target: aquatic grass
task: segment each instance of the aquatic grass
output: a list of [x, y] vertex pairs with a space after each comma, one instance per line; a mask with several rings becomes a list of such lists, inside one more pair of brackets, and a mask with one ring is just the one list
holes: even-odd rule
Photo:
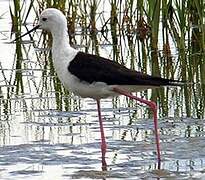
[[[187, 13], [185, 12], [188, 4], [186, 3], [188, 2], [181, 2], [181, 5], [180, 3], [176, 3], [177, 13], [178, 11], [179, 20], [180, 24], [178, 24], [180, 29], [180, 35], [179, 33], [180, 38], [178, 46], [179, 50], [179, 57], [181, 64], [181, 68], [183, 69], [182, 74], [182, 79], [183, 81], [187, 81], [188, 79], [188, 72], [189, 74], [187, 63], [188, 65], [187, 59], [186, 46], [185, 42], [186, 28], [187, 27], [186, 23], [187, 17]], [[190, 92], [190, 88], [187, 84], [186, 86], [185, 84], [184, 89], [185, 103], [187, 104], [186, 106], [186, 110], [187, 116], [191, 117], [191, 103], [190, 98], [191, 96]]]
[[160, 13], [161, 1], [159, 0], [155, 0], [153, 1], [152, 0], [148, 1], [148, 13], [148, 22], [150, 26], [151, 30], [150, 44], [151, 46], [151, 55], [152, 73], [154, 75], [160, 75], [159, 68], [158, 55], [158, 35], [159, 31]]
[[110, 3], [111, 8], [110, 15], [110, 30], [112, 39], [113, 51], [113, 61], [119, 62], [119, 54], [118, 45], [117, 47], [118, 43], [118, 32], [119, 28], [117, 7], [118, 7], [117, 0], [111, 0]]
[[[198, 47], [198, 52], [195, 53], [203, 53], [199, 56], [199, 66], [200, 68], [198, 77], [198, 81], [201, 82], [201, 88], [199, 85], [197, 89], [201, 90], [200, 91], [199, 94], [204, 98], [200, 98], [199, 112], [198, 117], [202, 117], [205, 112], [205, 106], [204, 108], [205, 100], [205, 72], [205, 53], [204, 55], [205, 47], [205, 22], [204, 18], [205, 14], [204, 9], [204, 2], [199, 0], [197, 0], [193, 2], [192, 7], [194, 10], [195, 11], [191, 11], [194, 13], [192, 17], [193, 17], [193, 24], [197, 26], [198, 24], [198, 28], [194, 29], [193, 31], [195, 39], [195, 43], [198, 43], [192, 48], [197, 47]], [[199, 24], [196, 23], [198, 22]]]
[[135, 59], [136, 55], [135, 54], [134, 37], [135, 37], [134, 33], [135, 29], [134, 30], [133, 15], [133, 1], [129, 2], [131, 3], [126, 3], [125, 5], [125, 9], [123, 13], [123, 22], [122, 22], [124, 27], [126, 28], [124, 29], [126, 34], [125, 34], [127, 39], [128, 47], [128, 49], [130, 53], [129, 57], [130, 67], [131, 69], [135, 69], [135, 62], [136, 64]]
[[99, 55], [99, 49], [97, 35], [96, 19], [97, 12], [97, 8], [99, 4], [100, 1], [96, 0], [91, 0], [89, 6], [90, 12], [89, 16], [90, 20], [89, 26], [90, 30], [90, 36], [92, 44], [92, 53], [97, 54], [95, 55]]
[[[197, 53], [200, 52], [200, 41], [198, 37], [200, 37], [200, 33], [199, 28], [194, 28], [192, 31], [191, 37], [190, 47], [191, 53], [189, 57], [189, 61], [190, 65], [193, 65], [189, 67], [190, 76], [192, 81], [196, 78], [197, 81], [201, 80], [199, 78], [200, 72], [197, 67], [201, 60], [200, 55]], [[194, 85], [193, 83], [192, 88], [193, 89], [192, 91], [194, 95], [194, 104], [196, 111], [197, 117], [200, 117], [200, 111], [199, 106], [201, 99], [202, 98], [198, 98], [200, 95], [200, 85], [198, 84]], [[192, 10], [191, 11], [191, 17], [192, 15], [191, 23], [193, 23], [193, 26], [198, 26], [198, 22], [199, 18], [198, 12], [196, 15], [197, 10], [195, 4], [190, 4], [190, 9], [194, 9]]]
[[[18, 1], [14, 1], [14, 9], [12, 12], [12, 8], [13, 7], [9, 6], [10, 10], [10, 13], [12, 21], [12, 31], [15, 31], [16, 39], [21, 33], [21, 9], [20, 2]], [[22, 58], [23, 60], [21, 44], [20, 40], [17, 40], [16, 43], [16, 63], [15, 67], [17, 70], [21, 70], [22, 68]], [[21, 88], [21, 93], [23, 93], [24, 92], [23, 87], [22, 72], [20, 71], [16, 71], [15, 79], [14, 84], [15, 86], [16, 84], [16, 93], [18, 94]]]
[[[194, 114], [198, 117], [203, 117], [205, 106], [205, 78], [204, 74], [205, 66], [204, 54], [205, 44], [204, 7], [204, 2], [200, 0], [193, 1], [159, 0], [136, 1], [130, 0], [126, 1], [118, 0], [103, 1], [95, 0], [73, 0], [54, 1], [48, 0], [44, 1], [40, 0], [34, 0], [29, 5], [26, 13], [21, 4], [16, 4], [17, 12], [11, 14], [12, 22], [16, 21], [16, 16], [22, 16], [25, 22], [28, 16], [31, 11], [39, 12], [48, 7], [54, 7], [62, 10], [66, 16], [68, 21], [69, 38], [72, 46], [76, 46], [85, 47], [83, 51], [101, 55], [101, 45], [104, 41], [112, 45], [112, 59], [127, 66], [153, 75], [184, 80], [188, 82], [183, 89], [183, 95], [182, 100], [185, 102], [183, 107], [177, 105], [178, 110], [175, 112], [182, 112], [184, 106], [187, 116]], [[169, 115], [170, 92], [171, 90], [168, 88], [164, 89], [153, 90], [151, 98], [160, 103], [160, 113], [164, 116]], [[54, 78], [55, 89], [60, 95], [55, 94], [59, 100], [58, 107], [63, 108], [59, 103], [65, 103], [62, 97], [65, 92], [61, 84]], [[48, 43], [48, 48], [51, 44], [50, 37], [44, 35], [40, 38], [47, 39], [36, 46], [40, 46], [44, 43]], [[149, 93], [146, 91], [139, 94], [143, 97], [149, 98]], [[182, 92], [178, 93], [173, 91], [174, 96], [181, 96]], [[101, 9], [101, 7], [108, 7], [109, 11], [106, 9]], [[174, 43], [176, 50], [172, 49]], [[47, 65], [52, 66], [52, 62]], [[131, 103], [130, 106], [136, 106]], [[21, 18], [19, 23], [22, 24]], [[50, 70], [55, 70], [51, 67]]]
[[32, 8], [34, 8], [34, 3], [33, 5], [34, 1], [35, 0], [31, 0], [29, 6], [28, 4], [28, 9], [26, 13], [25, 11], [25, 17], [23, 19], [23, 24], [25, 24], [28, 18], [30, 13], [31, 13]]
[[[147, 2], [148, 4], [148, 23], [150, 26], [151, 35], [150, 38], [151, 54], [150, 58], [151, 70], [152, 75], [159, 76], [161, 76], [160, 67], [159, 69], [160, 64], [158, 54], [159, 54], [158, 47], [158, 39], [160, 20], [160, 14], [161, 4], [161, 0], [157, 0], [153, 1], [151, 0]], [[159, 101], [162, 109], [165, 105], [166, 101], [165, 100], [164, 89], [157, 89], [152, 91], [152, 95], [151, 99], [156, 102], [158, 98]]]
[[21, 6], [19, 1], [13, 1], [14, 11], [12, 11], [12, 9], [11, 5], [9, 6], [10, 14], [12, 21], [12, 28], [15, 32], [19, 32], [17, 28], [21, 28]]
[[72, 45], [76, 44], [75, 34], [76, 28], [77, 11], [77, 2], [73, 1], [70, 1], [69, 3], [67, 15], [68, 21], [68, 31], [70, 44]]

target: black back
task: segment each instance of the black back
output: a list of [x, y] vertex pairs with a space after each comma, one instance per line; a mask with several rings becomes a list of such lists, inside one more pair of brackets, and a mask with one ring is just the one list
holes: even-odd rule
[[70, 63], [68, 67], [68, 69], [72, 74], [76, 76], [82, 81], [84, 81], [89, 83], [98, 82], [104, 82], [108, 84], [109, 85], [145, 85], [150, 86], [171, 85], [176, 85], [177, 81], [173, 80], [166, 79], [158, 77], [155, 77], [148, 75], [132, 70], [129, 69], [124, 66], [117, 63], [108, 59], [94, 55], [83, 53], [85, 52], [78, 52], [76, 56]]

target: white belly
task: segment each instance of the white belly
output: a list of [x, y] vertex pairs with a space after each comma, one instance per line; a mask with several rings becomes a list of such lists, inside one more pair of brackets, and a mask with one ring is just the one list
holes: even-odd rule
[[57, 47], [56, 49], [54, 45], [52, 49], [53, 56], [53, 60], [56, 71], [58, 76], [65, 88], [72, 91], [73, 93], [82, 97], [88, 97], [96, 99], [105, 98], [109, 97], [110, 96], [114, 96], [119, 95], [113, 91], [113, 88], [116, 87], [128, 92], [135, 92], [145, 90], [154, 87], [146, 86], [126, 85], [107, 85], [106, 83], [102, 82], [95, 82], [91, 84], [86, 82], [82, 81], [75, 76], [71, 74], [68, 70], [68, 66], [71, 60], [75, 57], [78, 52], [78, 51], [74, 49], [69, 46], [66, 47], [68, 48], [59, 48], [59, 46], [55, 46]]
[[62, 78], [61, 81], [65, 87], [65, 88], [70, 90], [75, 94], [84, 98], [87, 97], [93, 98], [95, 99], [106, 98], [110, 96], [113, 96], [118, 95], [112, 91], [112, 86], [108, 86], [108, 85], [102, 82], [93, 83], [91, 84], [81, 81], [76, 77], [68, 73], [69, 74], [69, 78], [65, 78], [67, 79]]
[[[59, 74], [59, 77], [65, 88], [71, 90], [74, 94], [82, 97], [85, 98], [87, 97], [97, 99], [105, 98], [118, 95], [118, 94], [113, 91], [113, 89], [114, 87], [119, 88], [125, 91], [130, 92], [137, 92], [152, 88], [157, 88], [155, 87], [149, 86], [145, 86], [127, 85], [107, 85], [106, 83], [102, 82], [95, 82], [91, 84], [83, 81], [81, 81], [76, 77], [73, 75], [66, 69], [66, 73]], [[62, 76], [62, 74], [66, 74], [66, 76]]]
[[116, 87], [128, 92], [136, 92], [148, 89], [154, 87], [146, 86], [126, 85], [107, 85], [106, 83], [102, 82], [95, 82], [91, 84], [83, 81], [81, 81], [75, 76], [71, 74], [68, 70], [68, 66], [69, 62], [63, 61], [63, 59], [59, 59], [58, 63], [55, 62], [58, 62], [54, 60], [54, 65], [58, 76], [60, 80], [66, 89], [70, 90], [75, 94], [82, 97], [88, 97], [96, 99], [106, 98], [112, 96], [114, 96], [119, 95], [113, 91], [113, 88]]

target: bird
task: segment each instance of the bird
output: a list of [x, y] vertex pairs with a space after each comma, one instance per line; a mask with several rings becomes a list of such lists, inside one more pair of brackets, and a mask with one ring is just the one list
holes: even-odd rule
[[149, 89], [157, 88], [163, 86], [179, 86], [183, 84], [183, 82], [178, 80], [163, 78], [141, 73], [143, 72], [132, 70], [114, 61], [97, 55], [86, 53], [74, 48], [69, 44], [67, 22], [66, 16], [59, 10], [55, 8], [48, 8], [43, 10], [39, 17], [38, 24], [33, 28], [15, 39], [14, 41], [16, 41], [28, 34], [37, 29], [42, 29], [51, 32], [52, 38], [52, 58], [56, 73], [64, 87], [74, 93], [74, 94], [84, 98], [92, 98], [96, 100], [97, 104], [98, 115], [100, 128], [101, 138], [102, 170], [107, 170], [107, 166], [105, 158], [107, 146], [103, 126], [103, 120], [101, 114], [100, 99], [122, 95], [123, 95], [145, 104], [149, 106], [153, 113], [157, 158], [158, 166], [161, 162], [160, 145], [160, 141], [158, 129], [157, 106], [155, 102], [137, 97], [132, 94], [134, 92], [138, 92]]

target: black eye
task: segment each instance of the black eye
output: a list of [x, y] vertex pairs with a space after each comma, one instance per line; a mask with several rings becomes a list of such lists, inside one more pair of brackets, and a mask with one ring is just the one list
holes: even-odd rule
[[42, 21], [46, 21], [48, 19], [44, 17], [43, 19], [42, 17]]

